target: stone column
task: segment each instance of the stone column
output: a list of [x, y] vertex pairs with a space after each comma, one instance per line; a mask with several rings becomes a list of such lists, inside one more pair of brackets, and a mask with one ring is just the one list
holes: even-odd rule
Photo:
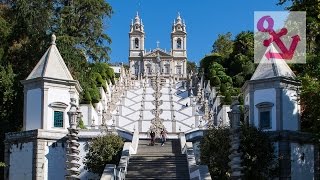
[[33, 173], [33, 179], [38, 180], [43, 180], [44, 178], [44, 168], [43, 168], [45, 161], [45, 149], [46, 141], [44, 140], [38, 139], [33, 142], [33, 170], [32, 175]]
[[47, 129], [47, 120], [46, 122], [47, 117], [48, 103], [48, 88], [46, 87], [43, 88], [42, 99], [42, 114], [41, 114], [42, 116], [41, 121], [42, 127], [43, 129]]
[[71, 98], [71, 102], [70, 103], [71, 107], [68, 113], [69, 117], [69, 121], [70, 127], [68, 128], [69, 134], [68, 132], [68, 137], [67, 144], [68, 142], [67, 153], [67, 172], [66, 179], [70, 180], [74, 180], [79, 179], [80, 170], [79, 167], [80, 167], [79, 160], [79, 154], [80, 152], [78, 148], [80, 144], [78, 142], [78, 136], [77, 136], [79, 131], [76, 127], [79, 119], [78, 118], [78, 109], [75, 98]]
[[228, 112], [228, 113], [230, 120], [230, 136], [229, 136], [231, 140], [230, 145], [231, 146], [230, 151], [231, 154], [228, 156], [230, 160], [231, 161], [227, 164], [230, 166], [231, 170], [231, 179], [234, 180], [241, 180], [243, 166], [242, 168], [241, 163], [242, 162], [241, 157], [242, 153], [240, 151], [239, 153], [240, 141], [240, 113], [238, 102], [236, 102], [231, 105], [231, 112]]
[[291, 148], [289, 138], [287, 133], [286, 133], [284, 134], [283, 135], [282, 140], [279, 141], [279, 148], [278, 146], [279, 154], [279, 160], [280, 176], [279, 180], [286, 180], [291, 179]]

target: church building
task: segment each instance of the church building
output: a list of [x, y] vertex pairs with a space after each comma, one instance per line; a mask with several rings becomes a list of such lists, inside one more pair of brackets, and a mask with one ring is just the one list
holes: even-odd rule
[[145, 49], [145, 36], [144, 25], [137, 12], [136, 18], [132, 21], [130, 26], [129, 39], [129, 60], [130, 70], [131, 74], [137, 76], [142, 75], [155, 76], [155, 74], [159, 72], [163, 76], [167, 76], [172, 75], [176, 77], [182, 78], [186, 78], [187, 60], [187, 55], [186, 42], [187, 38], [186, 27], [185, 23], [182, 19], [179, 13], [172, 26], [171, 39], [171, 50], [168, 52], [164, 50], [159, 47], [159, 42], [157, 42], [157, 48], [147, 52]]

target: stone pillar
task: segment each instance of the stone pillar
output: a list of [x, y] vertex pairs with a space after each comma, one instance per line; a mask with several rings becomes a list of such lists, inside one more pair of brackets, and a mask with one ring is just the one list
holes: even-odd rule
[[41, 113], [42, 116], [41, 121], [42, 127], [43, 129], [47, 129], [47, 118], [48, 102], [48, 88], [44, 87], [43, 89], [42, 98], [42, 113], [41, 111], [42, 115]]
[[279, 160], [280, 176], [279, 180], [290, 180], [291, 178], [291, 148], [289, 138], [286, 133], [285, 135], [284, 133], [284, 137], [282, 137], [283, 139], [279, 141]]
[[79, 179], [80, 170], [79, 167], [80, 167], [79, 160], [79, 154], [80, 152], [78, 148], [80, 144], [78, 142], [78, 136], [77, 136], [79, 131], [76, 127], [79, 119], [78, 118], [78, 109], [75, 98], [71, 98], [70, 106], [71, 105], [69, 112], [68, 111], [70, 128], [68, 128], [69, 134], [68, 132], [68, 137], [67, 144], [68, 142], [67, 153], [67, 172], [66, 179], [72, 180]]
[[231, 146], [230, 151], [231, 154], [228, 156], [230, 160], [231, 161], [227, 164], [230, 166], [231, 170], [231, 179], [234, 180], [241, 180], [243, 166], [242, 168], [241, 163], [242, 162], [241, 157], [242, 153], [240, 151], [239, 153], [240, 141], [240, 112], [241, 114], [239, 107], [238, 102], [236, 102], [231, 105], [231, 112], [228, 112], [228, 113], [230, 120], [230, 136], [229, 136], [231, 140], [230, 145]]
[[8, 166], [10, 163], [10, 148], [11, 144], [6, 142], [5, 141], [4, 154], [4, 162], [6, 165], [3, 169], [4, 171], [3, 173], [4, 177], [2, 178], [6, 179], [9, 179], [9, 166]]
[[46, 141], [44, 140], [38, 139], [33, 142], [33, 168], [32, 172], [33, 176], [33, 179], [38, 180], [43, 180], [44, 178], [44, 171], [45, 155], [45, 151]]

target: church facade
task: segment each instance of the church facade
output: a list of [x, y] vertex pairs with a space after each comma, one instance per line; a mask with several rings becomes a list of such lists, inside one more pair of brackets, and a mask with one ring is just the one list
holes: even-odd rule
[[132, 22], [130, 26], [129, 39], [129, 60], [130, 70], [131, 74], [137, 77], [140, 75], [155, 76], [156, 73], [159, 73], [163, 76], [173, 76], [181, 78], [186, 78], [187, 70], [187, 39], [186, 24], [182, 19], [179, 13], [172, 26], [171, 39], [171, 50], [168, 52], [164, 50], [159, 47], [159, 41], [156, 49], [151, 50], [147, 52], [145, 49], [145, 36], [144, 25], [138, 14]]

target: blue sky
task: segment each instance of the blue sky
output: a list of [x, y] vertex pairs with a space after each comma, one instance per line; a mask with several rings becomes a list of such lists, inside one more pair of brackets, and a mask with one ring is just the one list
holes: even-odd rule
[[111, 47], [112, 51], [110, 55], [112, 62], [128, 62], [128, 50], [129, 42], [128, 38], [129, 26], [137, 11], [142, 19], [144, 24], [146, 35], [145, 49], [156, 48], [156, 41], [160, 41], [160, 48], [170, 50], [170, 35], [173, 21], [177, 16], [179, 11], [182, 18], [185, 20], [187, 28], [187, 47], [188, 59], [198, 63], [205, 55], [210, 53], [214, 41], [219, 34], [230, 32], [235, 35], [242, 31], [248, 30], [253, 31], [254, 25], [254, 11], [279, 11], [284, 10], [285, 6], [276, 6], [278, 0], [198, 0], [198, 1], [184, 0], [106, 0], [113, 7], [114, 13], [111, 19], [106, 22], [106, 33], [111, 37], [112, 41]]

